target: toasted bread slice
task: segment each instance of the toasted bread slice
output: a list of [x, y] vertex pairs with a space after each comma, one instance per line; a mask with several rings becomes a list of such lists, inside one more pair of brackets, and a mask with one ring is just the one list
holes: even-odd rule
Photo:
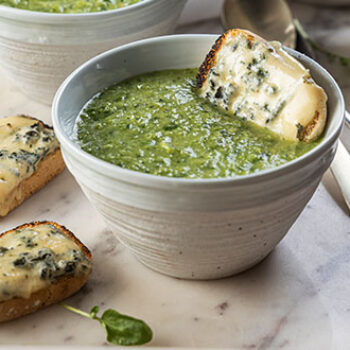
[[75, 293], [86, 283], [91, 270], [92, 257], [90, 251], [66, 228], [56, 223], [47, 221], [25, 224], [0, 235], [0, 264], [1, 268], [0, 283], [0, 322], [8, 321], [33, 312], [64, 299]]
[[58, 142], [51, 127], [34, 118], [21, 115], [0, 119], [0, 217], [6, 215], [12, 210], [22, 203], [28, 197], [40, 189], [48, 182], [57, 175], [62, 172], [65, 166]]
[[323, 89], [315, 83], [309, 72], [305, 67], [282, 48], [280, 43], [266, 41], [260, 37], [248, 31], [237, 29], [232, 29], [219, 37], [202, 64], [197, 77], [197, 83], [199, 90], [199, 95], [238, 117], [255, 123], [271, 130], [286, 139], [295, 141], [299, 140], [308, 142], [314, 140], [320, 136], [325, 128], [327, 116], [327, 97]]

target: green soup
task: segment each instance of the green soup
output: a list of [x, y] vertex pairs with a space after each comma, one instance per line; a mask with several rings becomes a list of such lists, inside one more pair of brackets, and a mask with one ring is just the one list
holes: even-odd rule
[[55, 13], [78, 13], [97, 12], [121, 8], [144, 0], [0, 0], [0, 5], [3, 5], [27, 10], [44, 12]]
[[186, 69], [155, 72], [138, 76], [110, 87], [93, 98], [82, 111], [77, 123], [77, 138], [82, 149], [99, 158], [121, 167], [145, 173], [171, 177], [196, 178], [222, 178], [255, 173], [262, 170], [277, 167], [302, 155], [314, 147], [317, 143], [309, 143], [286, 141], [268, 130], [227, 114], [196, 95], [194, 84], [197, 69]]

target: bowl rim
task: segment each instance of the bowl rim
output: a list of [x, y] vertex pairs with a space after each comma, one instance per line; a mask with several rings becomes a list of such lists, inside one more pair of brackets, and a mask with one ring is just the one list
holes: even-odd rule
[[21, 9], [0, 4], [0, 17], [6, 17], [16, 19], [20, 19], [26, 21], [30, 21], [34, 22], [37, 21], [48, 20], [56, 22], [61, 22], [63, 18], [63, 20], [71, 19], [73, 20], [104, 19], [100, 17], [108, 17], [112, 16], [116, 14], [120, 15], [124, 15], [129, 13], [143, 8], [151, 4], [158, 2], [160, 0], [141, 0], [143, 1], [123, 7], [110, 10], [93, 12], [79, 13], [55, 13], [36, 11]]
[[156, 187], [203, 187], [210, 188], [223, 187], [235, 185], [251, 184], [267, 180], [271, 180], [301, 168], [317, 158], [321, 155], [337, 141], [344, 123], [345, 105], [344, 99], [341, 91], [335, 80], [328, 71], [315, 61], [309, 57], [299, 52], [289, 48], [283, 48], [297, 60], [300, 56], [308, 63], [307, 68], [311, 66], [315, 69], [319, 70], [332, 83], [332, 87], [335, 91], [340, 103], [340, 112], [342, 116], [338, 121], [334, 129], [327, 136], [325, 135], [319, 144], [303, 155], [291, 161], [279, 166], [261, 171], [251, 174], [225, 178], [179, 178], [148, 174], [123, 168], [100, 159], [92, 155], [81, 149], [77, 143], [72, 141], [71, 138], [66, 135], [61, 127], [58, 115], [58, 107], [60, 103], [60, 99], [66, 88], [75, 77], [79, 73], [89, 66], [95, 65], [99, 60], [108, 56], [112, 56], [129, 49], [157, 42], [167, 41], [209, 39], [214, 41], [218, 38], [218, 34], [179, 34], [175, 35], [161, 36], [140, 40], [111, 49], [92, 58], [83, 64], [70, 74], [61, 85], [57, 91], [52, 106], [52, 118], [54, 130], [59, 140], [67, 149], [79, 159], [85, 163], [84, 165], [103, 175], [112, 179], [124, 180], [126, 182], [133, 182], [142, 185]]

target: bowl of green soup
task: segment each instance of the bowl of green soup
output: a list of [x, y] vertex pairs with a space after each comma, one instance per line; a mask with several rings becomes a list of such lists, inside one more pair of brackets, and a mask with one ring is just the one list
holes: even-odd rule
[[315, 191], [324, 173], [332, 161], [343, 122], [344, 102], [337, 84], [325, 70], [309, 58], [291, 50], [287, 51], [309, 68], [315, 80], [328, 94], [328, 120], [325, 132], [319, 140], [309, 143], [288, 141], [265, 129], [229, 115], [197, 96], [195, 81], [197, 70], [215, 40], [216, 35], [177, 35], [143, 40], [108, 51], [88, 61], [69, 76], [57, 92], [53, 106], [53, 124], [67, 165], [88, 198], [118, 237], [142, 263], [159, 272], [180, 278], [197, 279], [211, 279], [225, 277], [250, 268], [266, 257], [289, 230]]
[[187, 0], [170, 1], [166, 0], [81, 0], [77, 1], [69, 0], [0, 0], [0, 63], [3, 70], [20, 89], [24, 93], [34, 100], [50, 105], [57, 89], [66, 77], [76, 68], [88, 59], [102, 52], [122, 44], [136, 40], [153, 36], [167, 34], [172, 31]]

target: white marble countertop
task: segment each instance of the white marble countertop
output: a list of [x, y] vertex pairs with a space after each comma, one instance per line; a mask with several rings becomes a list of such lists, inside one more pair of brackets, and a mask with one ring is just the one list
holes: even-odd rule
[[[256, 267], [235, 277], [216, 281], [184, 281], [160, 275], [141, 265], [117, 240], [106, 227], [100, 216], [90, 205], [69, 173], [65, 171], [43, 189], [6, 217], [0, 220], [0, 232], [26, 222], [44, 219], [54, 220], [65, 225], [79, 236], [93, 252], [95, 264], [91, 279], [81, 292], [67, 301], [71, 304], [87, 310], [95, 304], [105, 308], [110, 307], [146, 320], [154, 330], [155, 336], [150, 347], [227, 348], [244, 350], [287, 349], [348, 350], [350, 346], [350, 225], [349, 214], [331, 174], [327, 173], [311, 201], [289, 233], [268, 258]], [[58, 346], [64, 350], [71, 346], [94, 347], [106, 345], [103, 330], [92, 321], [83, 319], [56, 305], [37, 313], [0, 326], [0, 348], [9, 349], [9, 345], [32, 345], [34, 350], [40, 346]], [[306, 27], [314, 37], [342, 52], [350, 55], [350, 8], [334, 9], [317, 9], [304, 5], [293, 3], [293, 10], [305, 23]], [[176, 32], [223, 32], [218, 16], [221, 1], [191, 0], [181, 19]], [[19, 93], [17, 89], [0, 73], [0, 116], [22, 113], [29, 114], [50, 122], [50, 109], [28, 100]], [[341, 81], [350, 108], [350, 85], [345, 79]], [[346, 142], [350, 134], [349, 130], [345, 130], [342, 138]]]

